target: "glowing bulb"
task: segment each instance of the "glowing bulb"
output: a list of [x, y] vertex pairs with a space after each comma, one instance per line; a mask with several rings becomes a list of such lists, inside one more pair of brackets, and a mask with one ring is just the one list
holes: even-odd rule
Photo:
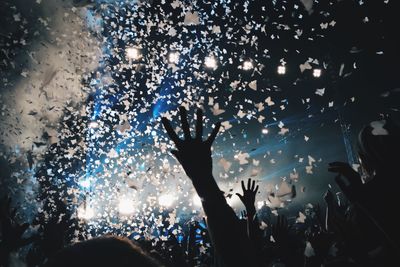
[[94, 121], [91, 121], [88, 126], [90, 127], [88, 128], [96, 129], [94, 128], [98, 128], [99, 125], [98, 122]]
[[85, 188], [89, 188], [91, 184], [89, 179], [84, 179], [86, 180], [83, 180], [79, 182], [80, 186], [84, 187]]
[[78, 211], [77, 217], [84, 220], [89, 220], [94, 217], [94, 209], [90, 207], [88, 207], [82, 206], [78, 208], [77, 213]]
[[166, 194], [159, 196], [158, 200], [159, 204], [160, 205], [166, 207], [170, 207], [173, 203], [175, 201], [175, 197], [173, 195], [169, 194]]
[[286, 72], [286, 67], [284, 66], [278, 66], [277, 72], [279, 73], [277, 74], [284, 75]]
[[269, 133], [268, 129], [264, 128], [263, 130], [262, 128], [262, 134], [268, 134]]
[[262, 201], [257, 201], [257, 208], [260, 209], [264, 206], [264, 202]]
[[125, 198], [121, 198], [118, 205], [118, 209], [121, 214], [126, 215], [132, 214], [134, 211], [134, 204], [132, 200]]
[[254, 68], [252, 67], [254, 67], [252, 62], [249, 60], [245, 61], [243, 63], [243, 70], [250, 70]]
[[216, 61], [215, 57], [211, 56], [209, 56], [205, 58], [205, 66], [208, 68], [214, 69], [214, 71], [217, 67], [217, 59]]
[[201, 206], [202, 204], [201, 198], [196, 194], [194, 195], [192, 200], [194, 205], [197, 206]]
[[313, 71], [313, 75], [315, 78], [319, 78], [321, 75], [321, 69], [314, 69]]
[[126, 49], [126, 55], [128, 59], [131, 59], [136, 60], [140, 58], [141, 56], [140, 50], [138, 48], [132, 47], [130, 47]]
[[179, 53], [177, 52], [170, 52], [168, 58], [169, 63], [172, 63], [177, 64], [179, 60]]

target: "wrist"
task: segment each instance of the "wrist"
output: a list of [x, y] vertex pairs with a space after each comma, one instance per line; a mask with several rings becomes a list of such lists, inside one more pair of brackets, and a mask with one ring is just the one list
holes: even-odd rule
[[221, 192], [212, 174], [208, 174], [208, 175], [201, 176], [191, 177], [192, 183], [194, 187], [200, 198], [205, 198], [216, 195], [221, 194]]
[[247, 214], [247, 218], [252, 221], [254, 221], [256, 214], [256, 212], [248, 212]]
[[248, 207], [246, 205], [246, 209], [248, 216], [250, 214], [251, 215], [255, 215], [256, 214], [256, 210], [254, 206], [255, 205]]

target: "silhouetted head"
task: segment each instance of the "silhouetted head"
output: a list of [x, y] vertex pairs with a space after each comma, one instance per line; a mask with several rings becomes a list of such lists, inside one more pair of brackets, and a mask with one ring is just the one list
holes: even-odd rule
[[147, 267], [151, 267], [162, 266], [154, 259], [147, 254], [138, 246], [132, 243], [130, 239], [112, 236], [104, 236], [106, 237], [95, 238], [87, 241], [76, 243], [59, 251], [57, 254], [46, 263], [45, 267], [88, 267], [92, 266], [101, 267]]
[[400, 152], [400, 127], [394, 123], [390, 118], [385, 120], [377, 121], [372, 122], [361, 130], [358, 137], [358, 147], [362, 168], [366, 176], [371, 178], [378, 174], [385, 174], [392, 173], [397, 168], [400, 161], [398, 156]]

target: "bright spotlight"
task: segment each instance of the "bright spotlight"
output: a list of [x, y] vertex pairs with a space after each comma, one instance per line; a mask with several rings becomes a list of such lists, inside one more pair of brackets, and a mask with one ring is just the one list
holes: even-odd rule
[[85, 179], [79, 182], [80, 186], [84, 187], [85, 188], [89, 188], [91, 184], [89, 179]]
[[129, 59], [134, 60], [138, 60], [141, 56], [140, 50], [138, 48], [134, 47], [130, 47], [126, 49], [126, 57]]
[[319, 78], [321, 75], [321, 69], [314, 69], [313, 71], [313, 75], [315, 78]]
[[99, 127], [99, 126], [98, 122], [94, 121], [91, 121], [88, 126], [90, 127], [88, 128], [94, 129]]
[[253, 61], [247, 60], [243, 62], [243, 70], [250, 70], [254, 68], [254, 66], [252, 62]]
[[205, 66], [208, 68], [214, 69], [214, 71], [217, 67], [217, 62], [216, 58], [212, 56], [209, 56], [205, 58]]
[[264, 201], [257, 201], [257, 208], [260, 209], [264, 206]]
[[179, 56], [180, 56], [178, 52], [170, 52], [168, 58], [169, 63], [177, 64], [179, 60]]
[[85, 220], [89, 220], [93, 218], [94, 216], [94, 209], [89, 206], [90, 207], [85, 207], [85, 205], [83, 205], [78, 208], [77, 213], [78, 218]]
[[281, 65], [282, 66], [278, 66], [277, 72], [279, 73], [277, 74], [284, 75], [286, 72], [286, 67]]
[[267, 128], [263, 128], [262, 130], [262, 134], [268, 134], [269, 132]]
[[158, 201], [160, 205], [166, 207], [170, 207], [173, 203], [175, 201], [175, 197], [173, 195], [169, 194], [164, 194], [160, 196], [159, 195]]
[[192, 200], [194, 205], [197, 206], [201, 206], [202, 204], [201, 198], [196, 194], [194, 195]]
[[131, 199], [123, 198], [119, 200], [118, 209], [121, 214], [126, 215], [132, 214], [134, 211], [134, 204], [132, 200]]

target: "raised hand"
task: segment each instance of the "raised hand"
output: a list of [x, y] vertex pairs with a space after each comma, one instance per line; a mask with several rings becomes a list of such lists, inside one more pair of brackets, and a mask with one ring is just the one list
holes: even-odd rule
[[179, 107], [180, 112], [181, 124], [184, 135], [184, 140], [180, 139], [173, 129], [170, 122], [167, 118], [163, 117], [162, 120], [163, 125], [169, 136], [176, 146], [177, 150], [172, 150], [171, 152], [178, 160], [191, 180], [195, 183], [199, 179], [203, 179], [212, 176], [212, 169], [211, 146], [219, 131], [221, 125], [218, 121], [207, 140], [203, 142], [203, 113], [201, 109], [197, 109], [196, 137], [191, 136], [189, 124], [187, 118], [187, 110], [183, 107]]
[[[362, 181], [360, 176], [348, 163], [340, 162], [333, 162], [329, 164], [328, 171], [338, 173], [338, 176], [334, 177], [336, 182], [342, 191], [350, 201], [355, 201], [358, 199], [361, 187], [362, 187]], [[346, 178], [349, 184], [350, 185], [346, 185], [346, 183], [343, 179], [342, 176]]]
[[241, 181], [241, 185], [243, 193], [243, 194], [236, 193], [236, 194], [240, 199], [246, 208], [248, 214], [250, 214], [254, 215], [255, 211], [255, 206], [254, 206], [256, 195], [258, 191], [259, 185], [255, 186], [255, 180], [252, 180], [250, 177], [247, 182], [247, 189], [245, 186], [244, 181]]

